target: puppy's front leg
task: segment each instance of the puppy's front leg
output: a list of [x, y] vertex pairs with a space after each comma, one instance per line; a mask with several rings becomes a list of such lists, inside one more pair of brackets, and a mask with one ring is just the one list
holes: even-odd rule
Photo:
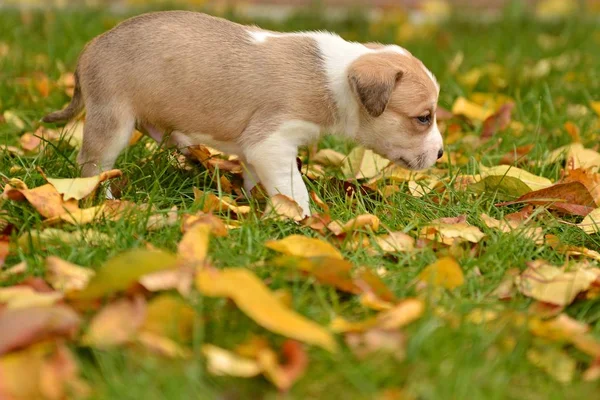
[[303, 211], [304, 215], [310, 215], [310, 205], [308, 192], [301, 175], [296, 162], [297, 150], [297, 146], [289, 143], [275, 143], [275, 140], [266, 140], [254, 145], [249, 150], [245, 152], [245, 158], [250, 165], [254, 170], [259, 180], [267, 192], [268, 196], [272, 196], [279, 193], [289, 196], [296, 201]]

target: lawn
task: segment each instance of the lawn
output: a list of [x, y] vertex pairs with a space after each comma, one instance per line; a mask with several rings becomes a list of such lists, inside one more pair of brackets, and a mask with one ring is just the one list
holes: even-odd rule
[[[283, 22], [247, 21], [229, 11], [226, 17], [282, 31], [321, 29], [336, 31], [349, 40], [398, 42], [430, 67], [441, 83], [440, 106], [454, 115], [439, 114], [447, 155], [432, 169], [417, 176], [386, 168], [393, 179], [382, 177], [367, 164], [373, 159], [368, 153], [362, 166], [348, 161], [326, 163], [304, 148], [300, 154], [309, 187], [327, 206], [312, 205], [323, 219], [345, 223], [360, 215], [368, 215], [344, 231], [263, 213], [267, 202], [259, 196], [251, 202], [236, 194], [240, 178], [224, 156], [212, 155], [214, 162], [185, 162], [173, 150], [158, 148], [148, 137], [137, 140], [116, 162], [123, 176], [110, 180], [114, 193], [129, 207], [117, 218], [105, 213], [81, 224], [39, 211], [43, 204], [19, 200], [19, 185], [43, 186], [48, 178], [77, 178], [77, 139], [71, 130], [52, 125], [38, 131], [40, 117], [68, 103], [68, 78], [85, 43], [126, 17], [99, 10], [26, 11], [2, 10], [0, 18], [0, 142], [0, 179], [6, 192], [0, 200], [0, 322], [0, 386], [0, 398], [60, 398], [63, 389], [80, 377], [91, 399], [261, 398], [442, 399], [575, 399], [597, 397], [600, 392], [600, 275], [598, 271], [600, 236], [588, 222], [586, 232], [577, 224], [598, 205], [600, 112], [600, 31], [597, 21], [577, 15], [545, 23], [512, 6], [496, 20], [483, 24], [457, 15], [440, 24], [412, 25], [401, 12], [388, 12], [380, 22], [370, 24], [359, 11], [340, 21], [329, 21], [317, 13], [300, 13]], [[148, 272], [164, 267], [178, 251], [180, 270], [198, 272], [190, 293], [179, 294], [170, 284], [163, 291], [140, 283], [139, 274], [127, 281], [125, 270]], [[256, 321], [259, 310], [277, 325], [278, 311], [301, 315], [317, 323], [309, 326], [337, 342], [337, 351], [328, 351], [290, 326], [265, 327]], [[256, 283], [241, 279], [225, 296], [212, 286], [227, 285], [226, 276], [218, 271], [234, 267], [245, 269], [266, 284], [276, 299], [252, 305]], [[65, 330], [39, 323], [36, 333], [26, 322], [33, 314], [28, 307], [46, 310], [57, 306], [74, 310], [80, 320]], [[101, 288], [97, 295], [58, 285], [77, 280], [49, 267], [61, 260], [99, 271], [90, 284]], [[307, 249], [298, 240], [279, 257], [272, 242], [296, 234], [332, 244], [325, 258], [302, 259]], [[215, 350], [216, 345], [238, 362], [221, 376], [207, 366]], [[327, 136], [318, 146], [346, 155], [355, 145]], [[98, 283], [106, 262], [132, 249], [134, 260], [116, 259], [112, 277]], [[499, 204], [550, 186], [556, 190], [538, 194], [536, 204]], [[101, 189], [79, 202], [79, 208], [102, 206], [106, 200]], [[237, 197], [240, 208], [220, 207], [212, 195]], [[553, 183], [582, 182], [567, 199]], [[269, 363], [258, 355], [280, 354], [283, 344], [290, 352]], [[496, 118], [483, 122], [506, 103], [515, 107]], [[21, 338], [21, 345], [2, 344], [2, 336]], [[206, 258], [202, 246], [208, 238], [207, 221], [213, 228]], [[375, 323], [349, 327], [341, 322], [366, 322], [375, 315]], [[71, 353], [79, 370], [67, 372], [68, 358]], [[3, 272], [16, 264], [24, 270], [15, 274]], [[393, 247], [381, 242], [392, 231]], [[368, 177], [351, 179], [358, 168]], [[59, 294], [52, 302], [39, 293]], [[383, 327], [384, 314], [395, 320]], [[107, 303], [104, 320], [96, 318]], [[334, 260], [340, 253], [348, 263]], [[3, 265], [3, 249], [9, 250]]]

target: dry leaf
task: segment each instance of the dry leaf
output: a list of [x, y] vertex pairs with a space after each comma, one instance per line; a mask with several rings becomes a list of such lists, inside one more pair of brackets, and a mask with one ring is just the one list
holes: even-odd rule
[[576, 362], [565, 352], [559, 349], [553, 347], [549, 347], [544, 349], [531, 349], [527, 351], [527, 359], [534, 365], [542, 369], [552, 377], [562, 383], [568, 383], [572, 381], [576, 368]]
[[385, 353], [391, 353], [398, 361], [402, 361], [405, 357], [405, 353], [406, 337], [400, 332], [375, 329], [371, 329], [363, 333], [350, 333], [346, 335], [346, 342], [356, 356], [362, 359], [374, 353], [380, 354]]
[[523, 203], [546, 206], [551, 209], [566, 213], [575, 215], [586, 216], [597, 207], [596, 203], [585, 186], [579, 182], [570, 182], [568, 183], [559, 183], [547, 188], [530, 192], [520, 197], [514, 201], [501, 203], [497, 204], [500, 206]]
[[371, 230], [375, 231], [379, 229], [380, 222], [379, 218], [371, 214], [364, 214], [356, 217], [343, 224], [338, 221], [333, 221], [327, 225], [328, 229], [337, 236], [357, 230], [366, 227]]
[[85, 345], [103, 349], [123, 344], [130, 342], [134, 337], [144, 322], [146, 314], [146, 304], [142, 297], [137, 296], [130, 300], [126, 298], [118, 300], [105, 306], [91, 321], [88, 329], [82, 338], [82, 343]]
[[12, 125], [18, 129], [18, 130], [22, 130], [25, 129], [25, 124], [24, 122], [14, 111], [10, 110], [6, 110], [3, 114], [4, 121], [8, 124]]
[[162, 251], [152, 250], [134, 249], [121, 254], [109, 260], [96, 271], [96, 274], [85, 289], [79, 292], [73, 292], [69, 297], [80, 300], [92, 300], [119, 291], [125, 290], [138, 281], [139, 278], [147, 274], [158, 271], [175, 268], [177, 265], [177, 258], [171, 254]]
[[561, 179], [560, 183], [579, 182], [585, 186], [597, 205], [600, 203], [600, 174], [592, 172], [591, 170], [584, 169], [578, 168], [580, 169], [574, 169], [566, 170], [566, 175]]
[[600, 277], [600, 268], [575, 268], [566, 272], [561, 268], [548, 264], [543, 261], [530, 262], [528, 267], [516, 280], [518, 287], [522, 294], [540, 301], [557, 305], [564, 306], [571, 304], [579, 293], [588, 290], [593, 282]]
[[50, 256], [46, 258], [46, 281], [55, 289], [64, 293], [76, 290], [83, 290], [88, 284], [90, 279], [95, 275], [95, 271], [91, 269], [82, 267], [71, 263], [54, 256]]
[[40, 138], [30, 133], [24, 133], [19, 139], [19, 141], [21, 148], [27, 152], [32, 152], [38, 149], [40, 146], [42, 142]]
[[388, 253], [409, 252], [414, 250], [415, 246], [415, 239], [403, 232], [394, 231], [388, 234], [380, 236], [376, 236], [374, 240], [377, 245], [383, 252]]
[[403, 300], [392, 308], [381, 313], [377, 317], [377, 324], [379, 328], [390, 330], [395, 330], [405, 326], [421, 318], [425, 310], [425, 305], [422, 299], [409, 298]]
[[177, 342], [187, 342], [192, 340], [194, 328], [197, 318], [196, 311], [181, 298], [171, 294], [160, 294], [148, 302], [146, 309], [146, 318], [140, 330], [144, 332], [148, 332], [159, 336], [168, 338]]
[[232, 352], [216, 346], [208, 344], [204, 344], [202, 347], [202, 352], [207, 361], [207, 369], [211, 374], [219, 376], [225, 375], [239, 377], [253, 377], [258, 375], [261, 373], [262, 369], [258, 362], [255, 360], [239, 356]]
[[138, 333], [136, 338], [137, 342], [153, 353], [170, 358], [181, 358], [186, 359], [191, 357], [192, 353], [191, 351], [181, 346], [177, 343], [169, 338], [154, 334], [150, 332], [143, 332]]
[[304, 213], [302, 209], [294, 200], [287, 196], [282, 194], [276, 194], [269, 199], [262, 218], [272, 218], [280, 220], [287, 220], [300, 221], [304, 219]]
[[210, 238], [211, 226], [204, 224], [195, 224], [185, 233], [178, 246], [178, 260], [183, 263], [194, 267], [198, 267], [204, 264], [208, 251], [209, 242]]
[[428, 266], [418, 275], [418, 279], [426, 284], [442, 287], [449, 289], [453, 289], [464, 284], [464, 276], [461, 268], [454, 258], [450, 257], [444, 257], [439, 259], [434, 263]]
[[0, 288], [0, 304], [7, 309], [9, 309], [50, 306], [62, 300], [63, 294], [59, 292], [44, 292], [38, 291], [29, 286], [10, 286], [6, 287]]
[[47, 178], [48, 183], [54, 186], [59, 193], [63, 195], [63, 199], [67, 201], [71, 199], [79, 200], [85, 198], [97, 188], [99, 184], [109, 179], [122, 176], [122, 172], [117, 169], [107, 171], [103, 172], [99, 175], [85, 178], [61, 179], [55, 178]]
[[360, 293], [360, 289], [356, 285], [352, 273], [352, 264], [346, 260], [334, 258], [322, 257], [302, 258], [295, 256], [280, 256], [271, 261], [274, 265], [284, 267], [294, 267], [315, 277], [317, 281], [323, 284], [331, 285], [342, 291], [356, 294]]
[[508, 165], [500, 165], [492, 167], [486, 167], [480, 164], [480, 176], [483, 178], [491, 176], [512, 177], [520, 180], [532, 190], [540, 190], [552, 186], [552, 182], [549, 179], [532, 174], [524, 170]]
[[241, 310], [263, 327], [273, 332], [308, 343], [317, 345], [329, 351], [335, 351], [337, 346], [331, 334], [322, 327], [289, 309], [282, 305], [265, 285], [256, 276], [246, 269], [236, 268], [230, 268], [220, 271], [213, 271], [203, 270], [198, 272], [196, 282], [198, 290], [205, 296], [214, 297], [227, 297], [232, 299]]
[[18, 243], [21, 248], [27, 251], [29, 247], [34, 248], [45, 248], [52, 245], [71, 245], [83, 243], [94, 246], [101, 244], [111, 243], [115, 240], [108, 235], [91, 229], [85, 230], [79, 230], [71, 232], [50, 228], [48, 228], [41, 231], [33, 230], [26, 232], [18, 239]]
[[455, 115], [462, 115], [472, 120], [477, 121], [484, 121], [494, 113], [490, 110], [482, 107], [475, 103], [471, 102], [463, 97], [458, 97], [455, 101], [452, 108], [452, 113]]
[[75, 225], [84, 225], [101, 219], [105, 217], [105, 204], [100, 204], [100, 205], [93, 207], [82, 209], [78, 209], [71, 212], [65, 212], [54, 217], [49, 218], [44, 221], [44, 226], [52, 226], [62, 222], [69, 223]]
[[45, 185], [31, 189], [16, 189], [5, 187], [4, 195], [12, 200], [20, 201], [27, 200], [43, 217], [48, 218], [56, 217], [67, 212], [73, 213], [77, 212], [78, 208], [77, 201], [73, 200], [63, 201], [62, 197], [54, 187], [50, 183]]
[[337, 167], [341, 166], [346, 156], [334, 150], [330, 149], [323, 149], [318, 151], [315, 155], [310, 161], [327, 166], [332, 166]]
[[211, 234], [217, 237], [225, 237], [228, 235], [228, 231], [229, 227], [218, 217], [212, 214], [207, 214], [201, 213], [196, 215], [184, 215], [182, 222], [182, 232], [186, 232], [192, 227], [197, 224], [205, 224], [210, 226], [210, 230]]
[[447, 245], [451, 245], [455, 242], [465, 240], [474, 243], [478, 243], [485, 235], [479, 228], [471, 225], [466, 222], [459, 222], [453, 223], [451, 220], [449, 223], [432, 221], [433, 223], [422, 228], [419, 235], [425, 239], [438, 241]]
[[219, 197], [212, 193], [204, 192], [194, 187], [194, 197], [196, 201], [202, 199], [203, 203], [202, 212], [208, 213], [213, 211], [220, 212], [229, 210], [238, 215], [248, 214], [252, 209], [248, 206], [238, 206], [236, 202], [232, 198]]
[[[80, 318], [71, 308], [59, 305], [48, 306], [0, 310], [0, 355], [19, 349], [26, 347], [34, 343], [40, 342], [50, 338], [69, 337], [74, 337], [79, 327], [80, 322]], [[1, 380], [0, 381], [0, 388], [2, 387]]]
[[600, 208], [596, 208], [587, 215], [578, 225], [585, 233], [590, 234], [598, 233], [600, 230]]
[[360, 147], [355, 147], [343, 161], [342, 172], [346, 179], [366, 179], [371, 178], [379, 174], [384, 168], [390, 164], [389, 160], [382, 157], [370, 150]]
[[491, 138], [496, 132], [501, 131], [507, 128], [511, 121], [512, 111], [516, 104], [511, 102], [512, 103], [507, 103], [501, 106], [497, 112], [485, 119], [482, 130], [481, 135], [482, 138], [487, 139]]
[[505, 275], [499, 285], [494, 290], [490, 295], [497, 298], [501, 300], [505, 300], [512, 299], [516, 291], [516, 287], [515, 278], [520, 274], [520, 270], [516, 268], [511, 268], [506, 271]]
[[265, 246], [270, 249], [284, 254], [289, 255], [307, 258], [318, 257], [326, 257], [330, 258], [343, 259], [343, 257], [339, 251], [330, 244], [322, 240], [299, 235], [291, 235], [283, 239], [275, 241], [269, 241], [265, 243]]

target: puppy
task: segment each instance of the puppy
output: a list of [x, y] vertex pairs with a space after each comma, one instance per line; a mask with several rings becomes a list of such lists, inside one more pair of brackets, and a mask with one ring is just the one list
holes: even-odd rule
[[194, 12], [172, 11], [144, 14], [127, 20], [88, 43], [79, 58], [75, 74], [75, 90], [71, 103], [63, 110], [46, 115], [44, 122], [67, 121], [86, 108], [83, 142], [78, 158], [84, 176], [91, 176], [112, 167], [118, 155], [127, 145], [136, 126], [140, 127], [156, 140], [161, 141], [165, 132], [171, 132], [170, 141], [181, 148], [201, 143], [239, 156], [245, 166], [244, 187], [248, 193], [260, 181], [270, 196], [281, 193], [291, 197], [301, 206], [305, 214], [310, 215], [309, 196], [296, 163], [297, 147], [315, 142], [324, 132], [348, 137], [400, 165], [412, 169], [423, 169], [433, 165], [442, 154], [442, 140], [435, 118], [439, 87], [433, 74], [416, 58], [400, 46], [349, 42], [334, 34], [322, 32], [277, 33]]

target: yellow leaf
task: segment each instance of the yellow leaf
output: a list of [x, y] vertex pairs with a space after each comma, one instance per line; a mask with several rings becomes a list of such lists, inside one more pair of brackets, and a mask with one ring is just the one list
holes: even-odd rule
[[527, 351], [527, 359], [534, 365], [540, 368], [553, 378], [562, 383], [568, 383], [572, 381], [576, 368], [576, 362], [564, 351], [553, 347], [549, 347], [544, 349], [531, 349]]
[[421, 317], [425, 310], [425, 305], [423, 301], [419, 299], [410, 298], [403, 300], [392, 308], [381, 313], [377, 316], [378, 326], [383, 329], [394, 330], [405, 326], [415, 321]]
[[590, 105], [591, 105], [591, 107], [596, 113], [600, 118], [600, 101], [592, 101]]
[[191, 351], [181, 346], [176, 342], [167, 337], [161, 336], [150, 332], [142, 331], [137, 334], [137, 342], [139, 343], [152, 352], [164, 356], [172, 358], [189, 358], [191, 355]]
[[203, 270], [198, 273], [196, 282], [198, 290], [204, 295], [211, 297], [230, 297], [242, 311], [263, 327], [273, 332], [304, 342], [317, 345], [329, 351], [335, 351], [337, 346], [331, 334], [315, 323], [298, 314], [282, 305], [266, 286], [252, 273], [246, 269], [236, 268], [230, 268], [220, 271], [213, 271]]
[[21, 130], [25, 129], [25, 124], [23, 121], [14, 111], [10, 110], [6, 110], [3, 114], [3, 118], [7, 123], [12, 125]]
[[301, 235], [291, 235], [283, 239], [275, 241], [269, 241], [265, 243], [265, 247], [284, 254], [289, 255], [307, 258], [316, 257], [326, 257], [339, 259], [343, 259], [342, 253], [330, 244], [319, 239], [306, 237]]
[[564, 159], [567, 159], [567, 169], [576, 169], [580, 168], [584, 169], [591, 168], [595, 171], [600, 168], [600, 154], [594, 150], [585, 148], [582, 143], [573, 143], [554, 150], [543, 160], [542, 165], [548, 165]]
[[132, 300], [126, 299], [121, 299], [107, 305], [91, 320], [90, 325], [86, 333], [82, 338], [83, 345], [92, 346], [98, 348], [106, 348], [127, 343], [132, 340], [143, 323], [146, 315], [146, 306], [143, 297], [136, 297]]
[[272, 218], [280, 220], [287, 220], [300, 221], [304, 219], [304, 214], [301, 207], [291, 198], [282, 194], [276, 194], [269, 199], [262, 218]]
[[538, 2], [535, 9], [535, 13], [537, 17], [544, 19], [553, 19], [565, 17], [577, 11], [579, 7], [576, 0], [543, 0]]
[[206, 213], [214, 211], [220, 212], [229, 210], [238, 215], [248, 214], [251, 210], [249, 206], [238, 206], [236, 202], [232, 198], [226, 197], [219, 197], [212, 193], [201, 191], [194, 187], [193, 189], [195, 200], [203, 200], [203, 206], [202, 211]]
[[73, 292], [69, 297], [81, 300], [91, 300], [119, 291], [126, 290], [142, 276], [157, 271], [174, 268], [177, 266], [177, 259], [172, 254], [156, 250], [152, 250], [134, 249], [116, 256], [108, 261], [96, 271], [96, 275], [91, 280], [87, 288], [79, 292]]
[[71, 212], [66, 212], [54, 217], [48, 219], [44, 221], [44, 226], [51, 226], [56, 224], [60, 222], [66, 222], [75, 225], [84, 225], [95, 221], [104, 217], [105, 204], [100, 204], [100, 205], [93, 207], [82, 209], [78, 209]]
[[18, 238], [18, 243], [20, 248], [28, 251], [30, 247], [36, 249], [42, 247], [44, 248], [53, 245], [62, 245], [69, 244], [71, 245], [83, 243], [87, 245], [97, 245], [110, 243], [114, 241], [111, 237], [104, 233], [89, 229], [87, 230], [80, 230], [69, 232], [52, 228], [48, 228], [41, 231], [33, 230], [26, 232]]
[[343, 175], [348, 179], [354, 178], [359, 179], [371, 178], [379, 174], [384, 168], [390, 164], [390, 160], [380, 156], [372, 151], [361, 147], [355, 147], [343, 161], [342, 170]]
[[207, 369], [211, 374], [219, 376], [225, 375], [239, 377], [253, 377], [258, 375], [261, 373], [262, 369], [257, 361], [247, 358], [239, 356], [232, 352], [210, 344], [206, 344], [202, 346], [202, 352], [207, 361]]
[[590, 234], [598, 233], [600, 230], [600, 208], [597, 208], [587, 215], [577, 226], [582, 229], [585, 233]]
[[409, 252], [414, 250], [415, 243], [415, 239], [403, 232], [399, 232], [395, 231], [385, 235], [375, 237], [374, 240], [377, 245], [383, 252], [388, 253], [405, 252]]
[[485, 120], [495, 112], [490, 109], [486, 109], [470, 101], [463, 97], [458, 97], [455, 101], [452, 108], [452, 113], [456, 115], [462, 115], [472, 120], [483, 122]]
[[423, 227], [421, 231], [421, 236], [430, 240], [435, 240], [448, 245], [451, 245], [457, 241], [464, 240], [474, 243], [478, 243], [485, 235], [478, 227], [470, 225], [464, 222], [450, 224], [446, 223], [437, 223]]
[[8, 287], [0, 288], [0, 304], [1, 304], [8, 309], [27, 308], [32, 307], [49, 306], [55, 304], [63, 298], [63, 294], [59, 292], [39, 292], [28, 286], [15, 286], [13, 287]]
[[19, 201], [27, 200], [43, 217], [50, 218], [58, 216], [67, 212], [73, 213], [79, 210], [76, 200], [64, 201], [62, 197], [51, 184], [46, 184], [32, 189], [23, 189], [5, 188], [4, 195], [12, 200]]
[[552, 183], [549, 179], [532, 174], [524, 170], [508, 165], [500, 165], [492, 167], [486, 167], [480, 164], [480, 176], [483, 178], [490, 176], [507, 176], [519, 179], [529, 187], [532, 191], [539, 190], [552, 186]]
[[76, 290], [83, 290], [88, 284], [90, 279], [95, 275], [95, 271], [91, 269], [82, 267], [66, 261], [54, 256], [49, 256], [46, 260], [46, 281], [55, 289], [64, 293]]
[[464, 276], [460, 266], [453, 257], [443, 257], [427, 267], [418, 275], [418, 279], [424, 283], [449, 289], [453, 289], [464, 284]]
[[567, 272], [560, 268], [549, 264], [544, 261], [534, 261], [529, 264], [529, 266], [516, 280], [519, 290], [526, 296], [531, 297], [537, 300], [555, 305], [564, 306], [571, 304], [577, 295], [581, 292], [588, 290], [591, 285], [600, 275], [600, 268], [574, 268]]
[[178, 256], [179, 260], [186, 264], [193, 266], [197, 266], [202, 265], [205, 261], [208, 251], [211, 230], [211, 226], [206, 224], [195, 224], [185, 233], [178, 246]]
[[375, 231], [379, 229], [380, 222], [379, 218], [371, 214], [364, 214], [356, 217], [350, 220], [343, 225], [338, 221], [333, 221], [327, 226], [329, 230], [333, 232], [337, 236], [342, 235], [340, 234], [351, 232], [360, 228], [367, 227]]
[[115, 169], [113, 170], [107, 171], [95, 176], [84, 178], [65, 179], [53, 178], [47, 178], [47, 181], [54, 186], [59, 193], [62, 194], [65, 201], [72, 199], [79, 200], [84, 198], [94, 191], [100, 183], [112, 178], [122, 176], [122, 171]]
[[370, 318], [362, 321], [350, 322], [341, 317], [335, 317], [330, 324], [330, 329], [336, 333], [357, 332], [362, 332], [377, 326], [378, 320], [375, 318]]
[[196, 313], [193, 308], [180, 298], [174, 295], [168, 294], [162, 294], [152, 299], [147, 305], [146, 310], [146, 318], [141, 329], [142, 331], [151, 333], [177, 341], [188, 341], [192, 339], [194, 324], [196, 320]]

